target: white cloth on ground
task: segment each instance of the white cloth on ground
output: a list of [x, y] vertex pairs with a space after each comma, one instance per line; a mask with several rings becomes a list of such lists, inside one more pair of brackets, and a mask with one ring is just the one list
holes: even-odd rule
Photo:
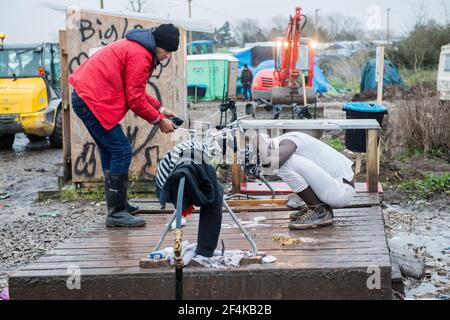
[[[187, 240], [182, 242], [182, 249], [181, 254], [184, 267], [190, 264], [192, 260], [196, 261], [204, 267], [222, 269], [235, 268], [239, 267], [242, 259], [253, 255], [252, 253], [243, 251], [235, 250], [231, 251], [225, 251], [223, 255], [221, 251], [216, 250], [213, 257], [209, 258], [198, 255], [196, 257], [195, 252], [197, 247], [197, 243], [190, 244]], [[169, 247], [164, 249], [164, 251], [171, 265], [175, 265], [175, 257], [173, 247]]]

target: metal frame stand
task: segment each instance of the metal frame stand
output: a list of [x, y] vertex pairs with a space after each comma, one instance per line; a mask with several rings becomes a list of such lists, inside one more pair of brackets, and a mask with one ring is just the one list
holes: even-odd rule
[[[182, 198], [184, 190], [184, 177], [180, 181], [180, 185], [178, 193], [178, 196], [177, 208], [171, 218], [165, 229], [162, 234], [160, 239], [154, 249], [154, 252], [159, 251], [163, 242], [164, 242], [165, 238], [170, 230], [172, 224], [177, 218], [177, 229], [181, 229], [181, 218], [182, 206], [178, 204], [182, 203]], [[252, 253], [256, 255], [258, 251], [257, 252], [257, 247], [254, 241], [251, 236], [239, 221], [235, 214], [231, 208], [227, 203], [225, 197], [223, 203], [223, 204], [229, 214], [238, 227], [250, 244], [252, 249]], [[180, 194], [180, 190], [182, 191]]]

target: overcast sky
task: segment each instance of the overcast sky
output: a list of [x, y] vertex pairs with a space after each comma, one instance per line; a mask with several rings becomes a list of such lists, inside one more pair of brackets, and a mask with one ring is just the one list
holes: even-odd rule
[[[192, 0], [192, 9], [193, 19], [207, 21], [216, 26], [222, 25], [227, 20], [232, 21], [240, 19], [256, 18], [266, 25], [272, 16], [290, 15], [299, 4], [306, 14], [314, 14], [315, 9], [320, 9], [319, 15], [338, 13], [351, 16], [360, 20], [363, 25], [369, 28], [379, 28], [386, 29], [386, 10], [391, 7], [391, 24], [393, 29], [399, 32], [404, 32], [410, 28], [420, 5], [425, 4], [429, 17], [442, 22], [447, 21], [450, 10], [450, 0], [355, 0], [213, 0]], [[63, 14], [41, 6], [42, 0], [0, 0], [1, 5], [0, 14], [0, 32], [5, 32], [9, 43], [39, 42], [57, 39], [57, 30], [62, 29], [65, 23]], [[188, 0], [147, 0], [147, 11], [156, 14], [173, 19], [188, 19]], [[99, 8], [101, 0], [44, 0], [50, 2], [61, 4], [73, 4], [85, 8]], [[130, 8], [129, 0], [104, 0], [105, 10], [126, 10]]]

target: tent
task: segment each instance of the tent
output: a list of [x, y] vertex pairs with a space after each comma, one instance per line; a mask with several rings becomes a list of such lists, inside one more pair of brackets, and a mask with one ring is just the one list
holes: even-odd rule
[[257, 45], [244, 49], [233, 54], [239, 61], [239, 69], [243, 68], [246, 63], [250, 67], [254, 67], [258, 66], [262, 62], [274, 58], [274, 50], [273, 45], [270, 44], [266, 45]]
[[320, 67], [320, 58], [316, 57], [315, 59], [314, 72], [313, 87], [315, 92], [324, 93], [331, 91], [334, 91], [334, 89], [328, 82], [328, 81], [325, 76], [323, 71]]
[[[376, 73], [376, 60], [371, 58], [367, 63], [363, 70], [362, 75], [360, 87], [361, 93], [369, 91], [377, 90]], [[386, 59], [385, 58], [384, 79], [384, 85], [391, 84], [397, 84], [403, 87], [405, 84], [399, 73], [397, 68], [393, 64], [390, 60]]]
[[223, 54], [206, 54], [204, 55], [189, 55], [187, 58], [187, 71], [188, 97], [190, 101], [210, 101], [218, 99], [222, 99], [226, 96], [234, 98], [236, 90], [236, 81], [238, 77], [238, 60], [231, 55]]

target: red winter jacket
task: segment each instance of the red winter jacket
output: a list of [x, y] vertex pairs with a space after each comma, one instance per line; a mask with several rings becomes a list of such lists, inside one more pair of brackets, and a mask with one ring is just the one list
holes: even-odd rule
[[97, 52], [79, 67], [69, 78], [70, 83], [80, 97], [84, 101], [101, 124], [107, 130], [114, 128], [125, 116], [129, 109], [142, 118], [153, 124], [165, 117], [158, 110], [162, 104], [157, 100], [146, 93], [147, 81], [155, 67], [153, 55], [142, 45], [134, 41], [123, 39], [109, 45]]

